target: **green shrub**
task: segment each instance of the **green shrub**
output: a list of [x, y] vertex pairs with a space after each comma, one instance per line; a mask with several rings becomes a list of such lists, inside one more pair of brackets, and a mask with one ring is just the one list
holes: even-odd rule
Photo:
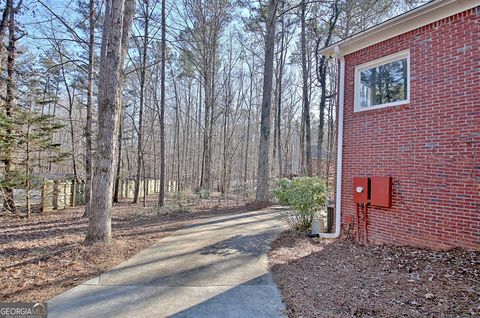
[[324, 204], [326, 193], [325, 186], [322, 180], [317, 177], [300, 177], [292, 180], [284, 179], [280, 179], [277, 184], [274, 194], [280, 204], [286, 205], [290, 206], [292, 210], [288, 212], [283, 216], [292, 227], [298, 230], [306, 231], [310, 229], [314, 217], [324, 209]]
[[196, 193], [199, 199], [208, 199], [210, 196], [209, 190], [202, 188], [199, 187], [195, 189], [195, 193]]

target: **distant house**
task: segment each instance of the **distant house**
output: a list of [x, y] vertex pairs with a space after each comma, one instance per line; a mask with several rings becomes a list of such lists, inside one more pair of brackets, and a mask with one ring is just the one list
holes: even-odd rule
[[[356, 201], [362, 200], [362, 190], [368, 197], [368, 242], [441, 248], [458, 247], [480, 250], [480, 0], [440, 0], [431, 2], [323, 49], [321, 54], [338, 59], [340, 75], [338, 118], [338, 140], [336, 212], [338, 222], [335, 233], [325, 236], [336, 237], [342, 231], [356, 233]], [[388, 182], [377, 182], [376, 176], [391, 177], [393, 182], [390, 202]], [[358, 177], [371, 179], [356, 179], [360, 183], [366, 180], [365, 187], [354, 185], [354, 179]], [[376, 203], [379, 195], [386, 197], [385, 203]], [[364, 234], [363, 220], [361, 221], [360, 234]], [[363, 208], [360, 204], [360, 221], [363, 217]]]

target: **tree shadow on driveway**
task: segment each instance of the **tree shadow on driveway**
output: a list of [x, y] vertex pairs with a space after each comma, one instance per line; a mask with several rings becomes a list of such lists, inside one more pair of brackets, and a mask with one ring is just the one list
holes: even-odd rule
[[258, 234], [244, 235], [239, 234], [205, 247], [200, 250], [200, 255], [206, 255], [210, 254], [227, 256], [229, 255], [238, 254], [251, 255], [259, 257], [269, 251], [269, 245], [275, 235], [275, 231], [270, 231], [268, 232], [263, 232]]

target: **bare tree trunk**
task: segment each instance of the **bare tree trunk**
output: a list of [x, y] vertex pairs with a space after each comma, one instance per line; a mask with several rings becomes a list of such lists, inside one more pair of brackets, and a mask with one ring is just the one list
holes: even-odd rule
[[276, 12], [278, 0], [269, 0], [266, 25], [265, 46], [264, 69], [263, 91], [261, 113], [261, 121], [259, 147], [256, 198], [256, 202], [267, 202], [269, 199], [269, 154], [271, 122], [271, 102], [273, 75], [273, 65], [274, 55], [276, 18]]
[[89, 47], [87, 79], [87, 101], [86, 110], [85, 143], [86, 150], [85, 155], [85, 172], [86, 176], [85, 187], [85, 209], [84, 216], [89, 217], [90, 215], [90, 204], [92, 181], [92, 124], [93, 93], [93, 75], [95, 42], [94, 44], [95, 30], [95, 21], [94, 12], [95, 0], [90, 0], [89, 5]]
[[[2, 14], [2, 17], [0, 25], [0, 43], [4, 44], [4, 37], [5, 37], [9, 22], [10, 14], [10, 9], [12, 6], [12, 1], [14, 0], [7, 0], [6, 3], [5, 7]], [[0, 48], [0, 71], [3, 75], [4, 67], [4, 55], [5, 47], [2, 45]], [[3, 81], [0, 81], [0, 87], [3, 87]]]
[[318, 156], [317, 161], [317, 176], [321, 176], [322, 172], [323, 147], [324, 135], [325, 108], [326, 106], [326, 73], [325, 60], [322, 56], [321, 66], [322, 70], [322, 74], [320, 82], [321, 92], [320, 98], [319, 115], [318, 137], [317, 144], [317, 152]]
[[179, 140], [180, 136], [179, 121], [179, 114], [180, 100], [179, 93], [177, 89], [177, 83], [174, 76], [173, 69], [171, 69], [171, 74], [173, 83], [174, 91], [175, 108], [174, 135], [174, 144], [173, 148], [174, 154], [174, 160], [176, 155], [176, 160], [172, 161], [172, 175], [175, 170], [176, 187], [177, 193], [180, 189], [180, 144]]
[[[24, 165], [25, 171], [24, 169], [25, 177], [25, 196], [27, 212], [27, 218], [29, 218], [31, 213], [30, 192], [31, 185], [30, 178], [30, 140], [31, 128], [31, 124], [29, 121], [27, 124], [27, 129], [25, 139], [26, 143], [25, 148], [25, 153], [26, 157], [25, 158]], [[32, 102], [30, 101], [29, 113], [29, 117], [31, 117], [32, 113]]]
[[[201, 145], [202, 137], [201, 129], [202, 115], [202, 92], [201, 78], [199, 78], [198, 81], [198, 101], [196, 109], [197, 128], [197, 132], [196, 137], [198, 147], [197, 149], [197, 153], [199, 153], [201, 148], [200, 145]], [[203, 172], [204, 164], [203, 155], [202, 153], [201, 160], [200, 160], [195, 161], [197, 162], [196, 168], [197, 174], [197, 178], [196, 180], [198, 185], [201, 187], [202, 182], [203, 178]]]
[[75, 134], [75, 132], [73, 120], [73, 110], [74, 98], [73, 96], [68, 112], [69, 123], [70, 129], [70, 136], [72, 144], [71, 146], [72, 156], [72, 167], [74, 176], [74, 180], [77, 181], [78, 179], [77, 165], [76, 158]]
[[327, 146], [327, 159], [325, 171], [326, 187], [328, 189], [329, 189], [330, 179], [330, 168], [332, 160], [332, 154], [334, 150], [334, 130], [333, 113], [333, 109], [334, 107], [333, 102], [330, 102], [328, 108], [328, 125]]
[[232, 42], [230, 41], [229, 51], [228, 56], [228, 62], [225, 87], [225, 108], [223, 113], [224, 117], [223, 124], [223, 144], [222, 163], [221, 186], [221, 192], [224, 196], [228, 191], [229, 187], [228, 178], [228, 162], [230, 158], [230, 150], [229, 152], [230, 144], [229, 131], [231, 106], [232, 100], [232, 82], [231, 78], [232, 68]]
[[146, 175], [145, 166], [145, 162], [143, 159], [142, 164], [142, 168], [143, 186], [143, 207], [146, 207], [146, 202], [147, 190], [148, 188]]
[[244, 181], [243, 179], [244, 187], [244, 196], [247, 197], [247, 183], [248, 177], [249, 149], [250, 145], [251, 117], [252, 110], [254, 97], [253, 95], [254, 89], [254, 80], [255, 56], [256, 55], [252, 54], [252, 65], [248, 64], [249, 68], [250, 79], [249, 86], [249, 96], [248, 109], [247, 122], [246, 141], [245, 152], [244, 175]]
[[118, 151], [117, 160], [116, 164], [117, 164], [116, 168], [115, 179], [114, 189], [113, 202], [118, 203], [119, 201], [119, 191], [120, 181], [121, 165], [122, 145], [122, 134], [123, 136], [122, 129], [122, 121], [121, 116], [120, 114], [120, 119], [118, 136], [117, 143]]
[[106, 12], [104, 25], [103, 36], [106, 44], [104, 52], [104, 60], [100, 60], [99, 96], [98, 136], [97, 140], [98, 144], [95, 158], [94, 173], [92, 183], [91, 216], [86, 236], [86, 241], [93, 242], [111, 242], [111, 229], [113, 178], [114, 176], [113, 169], [116, 151], [116, 138], [118, 131], [118, 125], [121, 106], [121, 95], [123, 83], [123, 64], [128, 47], [135, 7], [135, 0], [110, 0], [110, 10]]
[[184, 129], [183, 148], [184, 166], [184, 170], [190, 173], [184, 173], [184, 184], [188, 185], [191, 190], [191, 185], [195, 183], [193, 178], [194, 174], [194, 168], [191, 160], [194, 156], [189, 156], [191, 148], [193, 141], [191, 134], [192, 126], [191, 116], [192, 102], [192, 78], [189, 78], [188, 82], [188, 86], [187, 93], [188, 91], [187, 104], [187, 111], [186, 109], [187, 117], [186, 124]]
[[202, 174], [201, 187], [207, 190], [210, 190], [211, 176], [211, 161], [212, 157], [211, 140], [211, 130], [212, 124], [211, 120], [213, 116], [213, 111], [212, 106], [213, 102], [212, 100], [213, 92], [212, 94], [213, 86], [211, 72], [211, 65], [209, 61], [205, 61], [205, 74], [204, 79], [205, 93], [204, 91], [205, 99], [205, 111], [204, 124], [203, 147], [203, 169]]
[[[285, 47], [285, 24], [284, 17], [282, 14], [281, 21], [281, 33], [280, 62], [279, 73], [277, 79], [277, 83], [278, 87], [277, 94], [278, 99], [277, 103], [276, 116], [276, 125], [277, 138], [276, 136], [277, 143], [276, 147], [278, 150], [278, 178], [282, 178], [283, 174], [282, 163], [282, 154], [281, 131], [281, 124], [282, 102], [282, 84], [283, 72], [285, 61], [286, 56]], [[282, 0], [282, 9], [284, 4]]]
[[[75, 90], [71, 91], [65, 74], [65, 70], [62, 56], [60, 53], [61, 70], [61, 74], [62, 78], [67, 94], [69, 106], [68, 110], [69, 130], [71, 141], [71, 151], [72, 167], [74, 176], [74, 180], [77, 181], [78, 176], [77, 171], [76, 157], [76, 153], [75, 134], [73, 120], [73, 111], [75, 96]], [[58, 53], [62, 49], [58, 46]]]
[[299, 150], [300, 166], [300, 172], [303, 176], [304, 175], [306, 174], [305, 153], [305, 130], [304, 111], [305, 109], [303, 105], [303, 94], [302, 96], [302, 113], [300, 125], [300, 146]]
[[[13, 0], [8, 0], [7, 5], [9, 13], [9, 39], [7, 65], [7, 77], [6, 94], [5, 107], [6, 115], [9, 119], [13, 117], [15, 104], [15, 57], [16, 50], [15, 21], [15, 10], [13, 7]], [[12, 156], [13, 138], [11, 129], [7, 128], [6, 132], [8, 145], [8, 152], [5, 156], [4, 162], [5, 176], [5, 181], [8, 183], [13, 180], [13, 173], [14, 166]], [[6, 186], [2, 189], [4, 197], [3, 204], [4, 209], [13, 213], [16, 213], [16, 208], [13, 195], [13, 188], [10, 186]]]
[[[51, 121], [53, 125], [55, 122], [56, 115], [57, 113], [58, 99], [55, 99], [54, 104], [53, 102], [53, 107], [52, 119]], [[58, 80], [56, 81], [55, 90], [55, 96], [58, 96], [60, 89], [60, 81]], [[48, 173], [51, 173], [52, 169], [52, 163], [50, 160], [48, 163]], [[48, 156], [49, 158], [52, 154], [52, 152], [50, 149], [48, 152]], [[50, 106], [48, 112], [50, 113]]]
[[[319, 109], [319, 121], [317, 147], [317, 152], [318, 156], [317, 163], [317, 175], [321, 177], [322, 171], [323, 148], [324, 134], [325, 111], [327, 98], [326, 90], [327, 80], [326, 81], [327, 73], [327, 61], [325, 56], [319, 57], [318, 52], [320, 47], [321, 39], [318, 39], [317, 44], [317, 51], [316, 55], [317, 63], [317, 78], [320, 84], [321, 91]], [[340, 11], [337, 4], [338, 0], [332, 5], [332, 14], [329, 19], [328, 24], [328, 28], [327, 35], [323, 43], [324, 48], [330, 44], [333, 32], [335, 29], [338, 18]]]
[[161, 95], [159, 123], [160, 129], [160, 186], [159, 193], [158, 206], [162, 207], [165, 203], [165, 75], [166, 53], [166, 15], [165, 0], [162, 0], [161, 19], [161, 86]]
[[302, 64], [303, 86], [303, 119], [305, 130], [306, 155], [306, 174], [310, 177], [312, 174], [312, 164], [311, 141], [311, 133], [310, 114], [308, 78], [307, 61], [306, 24], [306, 11], [307, 7], [306, 0], [302, 0], [301, 9], [301, 48]]
[[149, 23], [149, 3], [147, 0], [145, 3], [145, 18], [144, 25], [142, 61], [142, 65], [140, 71], [140, 80], [139, 121], [138, 134], [137, 157], [137, 169], [135, 185], [133, 203], [138, 203], [139, 198], [140, 186], [141, 172], [143, 160], [143, 128], [145, 96], [145, 90], [147, 54], [148, 41]]

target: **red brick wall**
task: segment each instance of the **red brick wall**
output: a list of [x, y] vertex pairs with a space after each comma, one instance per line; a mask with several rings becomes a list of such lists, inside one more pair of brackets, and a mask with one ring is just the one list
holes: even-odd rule
[[[350, 54], [345, 57], [346, 73], [343, 160], [342, 223], [348, 214], [354, 216], [353, 189], [353, 176], [390, 176], [394, 177], [392, 209], [369, 207], [369, 238], [371, 242], [436, 248], [463, 247], [469, 249], [480, 249], [480, 13], [480, 8], [476, 8]], [[354, 66], [406, 49], [410, 49], [411, 79], [411, 104], [353, 113]]]

